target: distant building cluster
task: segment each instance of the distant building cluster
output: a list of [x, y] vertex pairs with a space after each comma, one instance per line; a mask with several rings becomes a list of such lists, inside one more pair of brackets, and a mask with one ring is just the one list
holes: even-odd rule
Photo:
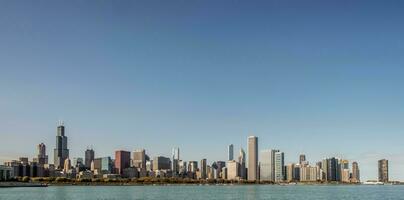
[[[56, 144], [54, 151], [54, 162], [50, 165], [46, 151], [46, 146], [42, 143], [37, 146], [38, 154], [32, 161], [25, 157], [6, 162], [0, 166], [0, 181], [7, 180], [17, 177], [62, 177], [74, 179], [113, 178], [167, 177], [172, 177], [196, 179], [222, 179], [238, 181], [246, 181], [276, 183], [301, 182], [327, 182], [360, 183], [360, 172], [358, 163], [334, 157], [324, 159], [315, 163], [311, 164], [306, 160], [306, 155], [300, 155], [297, 163], [285, 164], [285, 153], [276, 149], [267, 149], [259, 151], [257, 137], [251, 135], [247, 140], [247, 153], [241, 148], [238, 154], [234, 154], [234, 144], [229, 144], [228, 149], [227, 161], [214, 161], [209, 165], [207, 158], [196, 161], [186, 161], [181, 159], [179, 147], [173, 148], [171, 157], [157, 156], [150, 158], [146, 153], [146, 149], [138, 149], [133, 151], [117, 150], [114, 158], [108, 157], [96, 157], [95, 151], [91, 148], [85, 149], [84, 158], [69, 158], [68, 139], [65, 133], [65, 127], [63, 123], [59, 123], [57, 127]], [[378, 162], [379, 182], [389, 182], [388, 160], [383, 159]]]

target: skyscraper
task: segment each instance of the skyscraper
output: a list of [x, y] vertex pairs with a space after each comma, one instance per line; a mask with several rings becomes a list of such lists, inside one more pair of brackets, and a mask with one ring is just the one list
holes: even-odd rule
[[306, 161], [306, 155], [305, 154], [301, 154], [299, 157], [299, 163], [300, 165], [304, 165]]
[[257, 181], [258, 179], [258, 138], [255, 136], [252, 136], [248, 137], [248, 180], [251, 181]]
[[229, 160], [228, 162], [227, 160], [227, 179], [230, 180], [237, 180], [239, 177], [239, 163], [237, 161], [233, 160]]
[[184, 174], [185, 176], [187, 172], [187, 162], [182, 160], [181, 159], [178, 163], [179, 173], [183, 178]]
[[384, 159], [378, 161], [378, 178], [379, 182], [383, 182], [385, 183], [389, 182], [389, 171], [388, 160]]
[[285, 178], [285, 174], [284, 157], [284, 153], [282, 152], [276, 152], [275, 155], [275, 182], [280, 182], [284, 180]]
[[351, 181], [354, 183], [359, 183], [360, 181], [360, 172], [359, 167], [357, 162], [353, 162], [352, 165], [352, 177]]
[[69, 172], [69, 171], [71, 168], [71, 161], [68, 157], [64, 162], [64, 165], [63, 170], [65, 173]]
[[[223, 168], [227, 167], [226, 166], [226, 162], [222, 161], [216, 161], [216, 165], [217, 173], [216, 171], [217, 175], [215, 175], [219, 178], [224, 178], [222, 177], [221, 176]], [[245, 164], [244, 167], [245, 169]]]
[[37, 146], [38, 153], [37, 158], [38, 165], [39, 164], [41, 165], [48, 164], [48, 156], [46, 154], [46, 147], [44, 143], [42, 143]]
[[260, 164], [260, 181], [273, 181], [272, 179], [271, 172], [272, 174], [271, 165], [271, 150], [262, 150], [260, 153], [260, 158], [259, 156]]
[[338, 159], [334, 157], [324, 160], [326, 161], [325, 165], [323, 162], [323, 168], [325, 168], [326, 176], [328, 182], [337, 181], [339, 181], [340, 171], [338, 165], [339, 167]]
[[171, 162], [170, 158], [165, 157], [161, 156], [157, 156], [153, 158], [153, 169], [154, 171], [159, 170], [169, 170], [171, 167]]
[[280, 151], [278, 150], [277, 150], [271, 149], [273, 150], [265, 150], [261, 151], [260, 156], [260, 180], [265, 181], [275, 181], [275, 154]]
[[93, 149], [88, 149], [90, 148], [86, 149], [85, 154], [85, 164], [84, 162], [86, 169], [90, 169], [91, 167], [91, 163], [94, 159], [95, 158], [95, 154]]
[[98, 174], [102, 174], [102, 158], [95, 158], [93, 161], [94, 166], [94, 170], [98, 170], [97, 171]]
[[68, 144], [68, 139], [65, 135], [65, 130], [64, 123], [59, 121], [57, 129], [56, 143], [56, 147], [54, 150], [54, 164], [56, 169], [61, 169], [64, 167], [64, 163], [65, 161], [69, 156], [69, 149], [67, 148]]
[[349, 162], [350, 161], [341, 159], [339, 164], [340, 168], [340, 177], [339, 181], [346, 182], [344, 183], [350, 182], [350, 177]]
[[180, 155], [180, 151], [178, 147], [172, 149], [172, 157], [171, 168], [173, 175], [173, 176], [177, 176], [179, 173], [179, 165]]
[[207, 177], [207, 159], [202, 159], [200, 162], [200, 170], [199, 168], [201, 175], [201, 179], [206, 179]]
[[234, 148], [233, 144], [230, 144], [228, 147], [228, 158], [229, 162], [230, 160], [234, 160]]
[[318, 178], [317, 171], [317, 167], [313, 167], [308, 165], [305, 165], [300, 167], [300, 181], [303, 182], [312, 182], [317, 181], [317, 176]]
[[123, 170], [130, 167], [130, 152], [121, 150], [115, 152], [115, 167], [117, 171], [115, 172], [121, 175], [123, 175]]
[[134, 167], [145, 170], [146, 168], [146, 158], [145, 149], [138, 149], [133, 152], [132, 161], [134, 163], [132, 163]]
[[295, 164], [293, 163], [289, 164], [286, 167], [286, 181], [290, 182], [294, 181], [294, 172]]
[[239, 174], [240, 178], [245, 180], [247, 178], [246, 163], [246, 156], [245, 152], [241, 147], [239, 154], [238, 161], [240, 166], [239, 169], [240, 170]]
[[191, 172], [195, 173], [197, 171], [198, 167], [198, 162], [196, 161], [189, 161], [188, 166], [188, 171]]
[[105, 157], [101, 158], [101, 173], [104, 174], [108, 174], [112, 173], [113, 168], [113, 164], [111, 158], [109, 157]]

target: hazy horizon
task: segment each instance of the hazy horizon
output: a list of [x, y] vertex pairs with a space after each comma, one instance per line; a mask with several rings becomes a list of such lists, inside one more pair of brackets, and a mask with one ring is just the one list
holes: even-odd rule
[[93, 146], [96, 156], [112, 156], [117, 149], [135, 150], [143, 147], [150, 156], [170, 155], [172, 147], [179, 147], [183, 160], [199, 160], [206, 157], [209, 162], [227, 159], [227, 145], [234, 144], [236, 156], [241, 146], [246, 149], [248, 135], [259, 137], [259, 149], [279, 149], [285, 153], [286, 163], [297, 162], [299, 154], [305, 154], [312, 165], [323, 158], [335, 156], [359, 163], [362, 180], [377, 179], [377, 159], [389, 159], [390, 179], [404, 181], [404, 93], [402, 87], [404, 83], [404, 50], [403, 1], [283, 1], [118, 1], [42, 1], [4, 1], [0, 3], [0, 108], [0, 163], [23, 156], [34, 157], [37, 143], [46, 143], [49, 161], [53, 162], [57, 120], [64, 120], [69, 141], [70, 157], [83, 157], [86, 147]]

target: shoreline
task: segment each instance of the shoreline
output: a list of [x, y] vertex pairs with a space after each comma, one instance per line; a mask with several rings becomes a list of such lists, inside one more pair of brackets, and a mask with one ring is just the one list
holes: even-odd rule
[[244, 186], [255, 185], [278, 186], [360, 186], [366, 184], [335, 183], [141, 183], [129, 182], [125, 183], [115, 182], [111, 183], [93, 182], [83, 182], [79, 183], [75, 182], [64, 182], [62, 183], [46, 182], [2, 182], [0, 184], [0, 188], [21, 187], [50, 187], [55, 186], [53, 187], [64, 186]]

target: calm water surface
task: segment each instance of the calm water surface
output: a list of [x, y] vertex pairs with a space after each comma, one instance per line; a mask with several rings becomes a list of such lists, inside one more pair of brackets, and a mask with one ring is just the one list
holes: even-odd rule
[[344, 199], [345, 200], [391, 200], [404, 199], [404, 186], [283, 186], [261, 185], [254, 185], [242, 186], [238, 185], [236, 186], [95, 186], [56, 186], [44, 188], [6, 188], [0, 189], [0, 199], [15, 200], [19, 199], [24, 200], [49, 200], [53, 199], [64, 200], [91, 200], [95, 199], [104, 200], [121, 200], [144, 199], [166, 199], [171, 200], [194, 199], [198, 200], [213, 199], [262, 199], [285, 200], [302, 200], [306, 199], [321, 200], [327, 199], [334, 200]]

